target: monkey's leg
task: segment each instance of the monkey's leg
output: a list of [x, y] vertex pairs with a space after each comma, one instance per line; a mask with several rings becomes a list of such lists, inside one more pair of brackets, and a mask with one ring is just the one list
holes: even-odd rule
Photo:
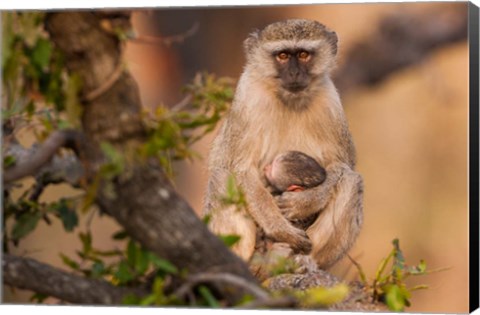
[[234, 206], [230, 206], [221, 208], [213, 212], [209, 223], [209, 227], [216, 235], [236, 235], [240, 236], [240, 240], [232, 247], [232, 251], [246, 261], [248, 261], [254, 252], [256, 239], [255, 238], [256, 225], [249, 215], [238, 209]]
[[228, 206], [220, 202], [220, 196], [225, 195], [226, 189], [227, 176], [228, 172], [223, 169], [217, 169], [212, 172], [207, 185], [207, 190], [204, 203], [203, 215], [211, 215], [208, 225], [211, 231], [218, 235], [237, 235], [241, 237], [239, 241], [232, 247], [232, 251], [245, 260], [249, 259], [254, 251], [256, 226], [251, 217], [244, 211], [232, 205]]
[[336, 192], [331, 201], [327, 206], [320, 214], [316, 221], [307, 229], [307, 233], [312, 241], [313, 247], [311, 254], [318, 264], [320, 268], [327, 268], [342, 258], [351, 247], [359, 234], [363, 220], [363, 181], [361, 176], [357, 173], [351, 170], [345, 170], [335, 188]]
[[334, 190], [337, 185], [339, 180], [344, 172], [350, 170], [350, 167], [344, 163], [335, 163], [327, 166], [327, 179], [320, 185], [303, 191], [295, 192], [285, 192], [275, 198], [276, 203], [282, 213], [289, 221], [306, 219], [315, 213], [326, 207], [332, 198]]

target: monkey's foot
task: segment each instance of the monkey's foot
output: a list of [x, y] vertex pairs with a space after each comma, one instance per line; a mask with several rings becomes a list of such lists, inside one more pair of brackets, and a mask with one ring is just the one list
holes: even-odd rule
[[316, 271], [319, 270], [318, 266], [314, 259], [309, 255], [295, 255], [294, 257], [294, 261], [297, 267], [294, 272], [294, 273], [299, 274], [311, 273]]

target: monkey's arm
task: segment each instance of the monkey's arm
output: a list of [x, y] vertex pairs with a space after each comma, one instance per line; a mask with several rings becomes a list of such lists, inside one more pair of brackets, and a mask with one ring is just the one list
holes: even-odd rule
[[333, 163], [326, 168], [327, 174], [327, 179], [320, 185], [303, 191], [291, 192], [285, 192], [275, 198], [276, 203], [284, 217], [289, 220], [299, 220], [304, 219], [326, 207], [334, 193], [334, 188], [337, 184], [344, 171], [351, 169], [346, 163]]
[[332, 196], [332, 200], [320, 214], [315, 222], [307, 229], [307, 233], [312, 241], [313, 247], [311, 254], [315, 259], [320, 268], [328, 268], [344, 256], [354, 243], [360, 231], [363, 221], [363, 180], [361, 175], [350, 169], [345, 169], [335, 188], [335, 195]]
[[291, 245], [294, 250], [298, 250], [304, 252], [309, 252], [312, 245], [305, 232], [293, 226], [280, 212], [271, 194], [267, 191], [258, 175], [255, 171], [249, 170], [236, 175], [246, 195], [249, 213], [257, 224], [263, 229], [268, 236], [279, 242], [285, 242]]

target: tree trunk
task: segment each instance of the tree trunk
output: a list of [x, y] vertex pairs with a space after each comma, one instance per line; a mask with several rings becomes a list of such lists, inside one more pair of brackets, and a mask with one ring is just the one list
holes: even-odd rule
[[[142, 163], [128, 163], [124, 172], [111, 182], [101, 184], [97, 194], [97, 202], [103, 210], [116, 219], [130, 235], [148, 249], [173, 263], [180, 269], [187, 269], [189, 273], [214, 272], [220, 271], [234, 274], [256, 283], [246, 264], [226, 247], [221, 240], [209, 232], [206, 226], [195, 214], [191, 207], [176, 193], [169, 180], [155, 161], [146, 161]], [[127, 71], [122, 71], [122, 44], [116, 37], [102, 29], [99, 16], [89, 12], [60, 12], [46, 14], [46, 28], [52, 40], [65, 55], [68, 70], [81, 76], [82, 84], [83, 106], [84, 110], [82, 119], [88, 149], [85, 153], [88, 174], [93, 175], [98, 171], [103, 161], [102, 152], [99, 146], [100, 142], [109, 142], [119, 151], [128, 156], [145, 138], [145, 130], [140, 117], [141, 106], [138, 90], [135, 82]], [[246, 291], [223, 284], [219, 289], [230, 302], [237, 301]]]

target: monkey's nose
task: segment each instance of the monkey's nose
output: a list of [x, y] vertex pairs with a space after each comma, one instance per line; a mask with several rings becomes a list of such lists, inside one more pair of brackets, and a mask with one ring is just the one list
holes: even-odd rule
[[270, 173], [271, 169], [271, 164], [269, 164], [264, 167], [264, 172]]

